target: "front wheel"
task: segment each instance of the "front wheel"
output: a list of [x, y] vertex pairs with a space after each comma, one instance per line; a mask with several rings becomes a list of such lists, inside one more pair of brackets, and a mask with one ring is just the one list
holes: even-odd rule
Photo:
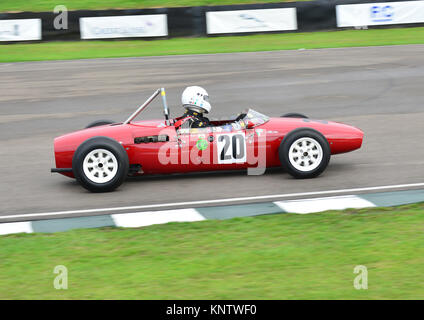
[[300, 128], [292, 131], [285, 136], [279, 147], [279, 155], [280, 161], [284, 169], [295, 178], [311, 178], [316, 177], [324, 171], [328, 165], [331, 154], [330, 146], [326, 138], [319, 132], [313, 129], [307, 128]]
[[78, 182], [86, 189], [93, 192], [107, 192], [116, 189], [124, 180], [128, 174], [129, 166], [129, 162], [127, 154], [122, 145], [113, 139], [106, 137], [93, 137], [82, 143], [77, 149], [74, 154], [72, 162], [72, 167], [74, 175]]

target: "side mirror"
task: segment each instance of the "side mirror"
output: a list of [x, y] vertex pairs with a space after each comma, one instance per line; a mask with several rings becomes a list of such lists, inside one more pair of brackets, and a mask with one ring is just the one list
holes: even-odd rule
[[248, 121], [247, 125], [247, 129], [251, 129], [255, 127], [255, 124], [253, 122], [249, 121]]

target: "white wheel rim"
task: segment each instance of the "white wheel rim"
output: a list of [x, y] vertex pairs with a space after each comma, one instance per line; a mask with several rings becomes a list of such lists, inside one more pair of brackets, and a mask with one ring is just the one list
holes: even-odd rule
[[304, 137], [297, 140], [290, 146], [289, 153], [289, 160], [292, 165], [298, 170], [303, 172], [307, 172], [311, 171], [315, 169], [319, 166], [322, 161], [323, 157], [323, 151], [321, 145], [315, 139], [308, 137]]
[[89, 153], [85, 156], [83, 163], [83, 170], [86, 177], [93, 182], [98, 183], [105, 183], [110, 181], [116, 176], [118, 168], [118, 162], [116, 158], [113, 153], [105, 149], [94, 149]]

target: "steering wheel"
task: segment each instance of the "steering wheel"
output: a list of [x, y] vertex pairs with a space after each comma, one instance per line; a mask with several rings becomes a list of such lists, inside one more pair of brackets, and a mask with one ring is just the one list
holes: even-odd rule
[[246, 115], [246, 113], [242, 113], [240, 114], [239, 114], [235, 120], [235, 122], [242, 120]]

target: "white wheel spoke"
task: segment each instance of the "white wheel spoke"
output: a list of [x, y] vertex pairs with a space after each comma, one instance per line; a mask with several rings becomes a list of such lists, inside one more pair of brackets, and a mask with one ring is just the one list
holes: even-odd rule
[[317, 168], [320, 164], [323, 158], [323, 150], [319, 142], [312, 138], [308, 137], [298, 138], [290, 147], [289, 150], [289, 160], [292, 165], [299, 171], [308, 172], [313, 170]]
[[113, 179], [116, 175], [118, 170], [118, 162], [115, 156], [111, 151], [104, 149], [96, 149], [88, 153], [85, 158], [83, 162], [83, 170], [86, 177], [93, 182], [98, 183], [104, 183], [108, 182]]

